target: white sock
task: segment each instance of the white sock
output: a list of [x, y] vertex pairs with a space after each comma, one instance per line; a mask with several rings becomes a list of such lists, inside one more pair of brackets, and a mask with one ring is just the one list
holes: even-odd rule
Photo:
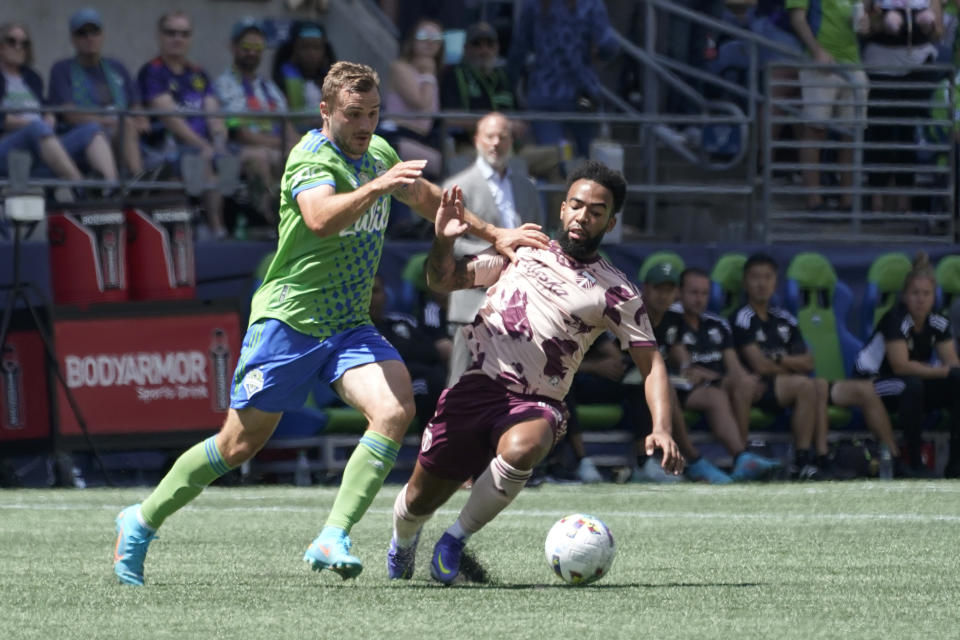
[[407, 485], [404, 485], [397, 497], [394, 504], [393, 515], [393, 538], [399, 548], [407, 548], [414, 544], [418, 534], [424, 523], [430, 519], [433, 513], [420, 516], [411, 514], [407, 509], [406, 498]]
[[456, 522], [446, 532], [464, 540], [481, 529], [513, 501], [532, 474], [532, 470], [519, 470], [506, 463], [500, 455], [493, 459], [488, 467], [474, 482], [471, 493]]

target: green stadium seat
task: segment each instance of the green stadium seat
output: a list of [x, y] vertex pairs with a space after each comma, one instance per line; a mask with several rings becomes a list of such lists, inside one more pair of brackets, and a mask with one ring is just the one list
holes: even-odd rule
[[869, 269], [861, 309], [861, 318], [860, 337], [864, 340], [868, 339], [882, 316], [895, 305], [902, 290], [905, 277], [911, 268], [911, 262], [908, 256], [902, 252], [890, 252], [876, 258]]
[[937, 291], [938, 309], [945, 311], [949, 311], [950, 306], [960, 293], [960, 255], [951, 255], [941, 258], [936, 267]]
[[685, 262], [679, 254], [671, 251], [659, 251], [649, 255], [642, 263], [638, 273], [639, 282], [643, 283], [647, 272], [652, 265], [664, 262], [671, 264], [677, 271], [678, 276], [685, 268]]
[[724, 318], [728, 318], [744, 304], [743, 293], [743, 269], [747, 256], [742, 253], [728, 253], [721, 256], [715, 264], [710, 274], [711, 284], [709, 307]]
[[[847, 378], [860, 343], [837, 318], [834, 309], [834, 299], [839, 282], [835, 271], [827, 259], [819, 253], [805, 252], [794, 257], [787, 270], [787, 305], [796, 315], [799, 328], [813, 355], [816, 375], [829, 381], [841, 380]], [[853, 415], [848, 409], [831, 406], [828, 411], [831, 427], [840, 427], [850, 424]], [[844, 352], [848, 353], [849, 365], [845, 363]]]

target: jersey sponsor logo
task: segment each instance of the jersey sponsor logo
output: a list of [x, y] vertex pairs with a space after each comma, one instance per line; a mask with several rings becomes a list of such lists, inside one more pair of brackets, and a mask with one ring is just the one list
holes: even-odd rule
[[692, 346], [697, 344], [697, 340], [696, 335], [689, 333], [684, 333], [682, 340], [683, 344]]
[[253, 369], [246, 373], [241, 384], [245, 391], [248, 399], [263, 389], [264, 383], [264, 376], [262, 370], [258, 369]]
[[765, 333], [762, 329], [758, 329], [755, 334], [755, 339], [758, 343], [762, 343], [766, 342], [767, 338]]
[[782, 342], [787, 343], [789, 342], [790, 334], [790, 325], [780, 324], [777, 326], [777, 330]]
[[715, 344], [721, 344], [723, 340], [723, 337], [719, 329], [715, 327], [711, 327], [708, 331], [708, 337], [711, 342]]
[[355, 235], [362, 232], [381, 232], [386, 228], [389, 215], [389, 207], [386, 203], [389, 198], [385, 197], [380, 199], [364, 213], [362, 217], [356, 221], [349, 227], [340, 231], [339, 235], [342, 237]]
[[708, 351], [710, 352], [695, 353], [691, 354], [691, 361], [694, 363], [710, 363], [720, 361], [722, 357], [722, 353], [719, 351]]

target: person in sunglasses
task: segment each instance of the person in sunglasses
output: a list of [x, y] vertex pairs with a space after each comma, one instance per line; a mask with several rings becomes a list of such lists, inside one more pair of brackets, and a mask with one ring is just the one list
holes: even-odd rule
[[[83, 8], [71, 15], [68, 23], [71, 42], [77, 55], [55, 62], [50, 73], [48, 102], [52, 105], [112, 109], [122, 111], [139, 106], [139, 97], [128, 70], [119, 60], [102, 55], [105, 39], [103, 22], [99, 12], [92, 8]], [[129, 175], [135, 176], [143, 171], [143, 164], [137, 136], [148, 131], [149, 123], [144, 116], [128, 116], [121, 119], [118, 115], [78, 113], [61, 113], [61, 126], [65, 131], [90, 122], [98, 123], [109, 136]]]
[[[221, 108], [205, 70], [188, 60], [192, 31], [191, 18], [183, 11], [172, 11], [162, 15], [157, 22], [158, 32], [159, 55], [142, 66], [138, 73], [137, 80], [143, 104], [148, 108], [172, 112], [180, 110], [201, 111], [210, 115], [167, 115], [151, 118], [151, 132], [144, 137], [145, 152], [153, 164], [166, 164], [177, 170], [184, 155], [197, 155], [202, 158], [205, 168], [207, 184], [215, 184], [214, 158], [228, 153], [226, 147], [227, 133], [222, 119], [210, 117]], [[206, 230], [215, 240], [227, 237], [222, 208], [222, 193], [212, 186], [204, 191], [203, 202], [208, 226]]]
[[[443, 29], [437, 21], [422, 18], [402, 42], [400, 57], [393, 61], [390, 68], [390, 88], [385, 97], [385, 113], [436, 112], [440, 108], [438, 84], [438, 76], [443, 66], [444, 54]], [[406, 118], [402, 119], [385, 119], [380, 125], [402, 159], [422, 158], [428, 161], [424, 174], [435, 178], [440, 176], [442, 165], [439, 141], [433, 118]]]
[[[263, 220], [270, 224], [276, 223], [277, 187], [282, 171], [282, 161], [288, 151], [301, 137], [286, 120], [234, 116], [225, 119], [231, 142], [239, 145], [244, 176], [251, 191], [251, 203]], [[231, 31], [231, 49], [233, 64], [214, 81], [215, 94], [227, 112], [251, 112], [282, 113], [288, 111], [288, 103], [282, 92], [272, 80], [257, 74], [266, 46], [266, 38], [261, 24], [254, 18], [248, 17], [236, 22]]]
[[91, 122], [75, 128], [58, 138], [54, 130], [55, 118], [50, 114], [42, 114], [39, 110], [42, 104], [43, 80], [31, 67], [32, 51], [28, 31], [24, 25], [17, 23], [0, 24], [0, 175], [7, 175], [9, 158], [12, 151], [24, 151], [31, 154], [36, 175], [50, 174], [68, 180], [78, 181], [84, 178], [82, 169], [90, 168], [100, 173], [108, 181], [117, 181], [117, 169], [112, 150], [99, 125]]

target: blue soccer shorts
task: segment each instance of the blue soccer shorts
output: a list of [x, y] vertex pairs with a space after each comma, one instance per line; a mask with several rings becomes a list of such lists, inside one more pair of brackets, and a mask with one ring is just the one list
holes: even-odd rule
[[395, 348], [370, 324], [357, 327], [322, 340], [299, 332], [279, 320], [265, 319], [256, 322], [247, 330], [234, 376], [231, 397], [231, 408], [238, 409], [253, 407], [266, 412], [278, 412], [301, 408], [317, 382], [329, 385], [338, 379], [349, 369], [366, 364], [389, 360], [403, 360]]

